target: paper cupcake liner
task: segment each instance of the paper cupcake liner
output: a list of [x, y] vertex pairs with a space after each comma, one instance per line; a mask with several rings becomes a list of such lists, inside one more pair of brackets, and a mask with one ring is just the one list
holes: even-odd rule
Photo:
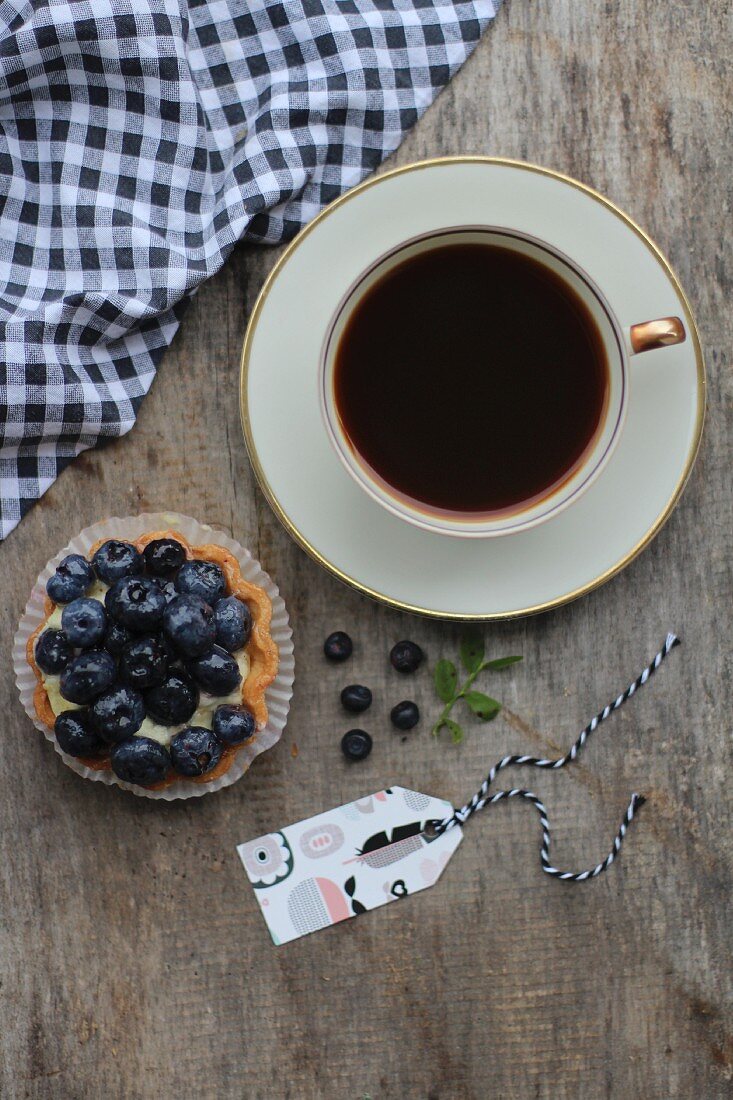
[[[178, 513], [165, 512], [103, 520], [85, 529], [47, 563], [34, 586], [14, 639], [12, 657], [20, 699], [29, 717], [54, 748], [67, 766], [84, 778], [121, 788], [140, 797], [169, 801], [203, 796], [229, 786], [242, 777], [256, 757], [279, 742], [287, 720], [294, 679], [294, 659], [292, 633], [286, 608], [276, 585], [247, 550], [225, 533]], [[272, 602], [271, 634], [279, 649], [279, 668], [277, 676], [266, 692], [268, 719], [266, 726], [258, 731], [252, 743], [241, 745], [228, 771], [208, 784], [178, 781], [161, 790], [154, 791], [123, 782], [110, 770], [91, 769], [61, 750], [53, 733], [37, 718], [33, 700], [37, 680], [26, 659], [26, 647], [29, 638], [45, 618], [44, 603], [46, 583], [63, 557], [71, 553], [78, 553], [88, 557], [92, 545], [101, 539], [116, 538], [133, 541], [150, 531], [175, 529], [193, 546], [211, 543], [222, 546], [235, 556], [246, 580], [263, 588]]]

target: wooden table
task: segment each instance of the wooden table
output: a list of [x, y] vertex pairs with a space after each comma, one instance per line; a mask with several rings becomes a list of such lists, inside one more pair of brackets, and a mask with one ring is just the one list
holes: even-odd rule
[[[509, 0], [472, 59], [389, 163], [445, 153], [482, 152], [527, 159], [564, 171], [602, 190], [641, 223], [668, 254], [693, 302], [707, 355], [710, 404], [702, 452], [682, 503], [654, 544], [617, 579], [575, 604], [545, 616], [484, 630], [491, 653], [522, 652], [525, 663], [490, 682], [506, 709], [491, 726], [474, 725], [460, 748], [430, 738], [427, 719], [436, 710], [427, 669], [408, 684], [387, 666], [389, 646], [405, 635], [419, 641], [433, 662], [456, 653], [458, 627], [413, 619], [370, 603], [326, 575], [288, 539], [255, 487], [241, 437], [238, 406], [238, 360], [247, 315], [278, 252], [244, 247], [196, 298], [131, 435], [103, 451], [86, 454], [63, 476], [2, 548], [3, 725], [0, 1094], [5, 1097], [441, 1098], [506, 1097], [725, 1097], [733, 1086], [731, 974], [730, 624], [731, 455], [729, 397], [731, 108], [729, 2], [692, 5], [682, 0]], [[291, 721], [278, 747], [258, 760], [247, 778], [214, 797], [165, 806], [82, 781], [63, 765], [20, 710], [9, 666], [10, 639], [32, 583], [45, 561], [79, 529], [102, 515], [175, 508], [230, 531], [254, 551], [282, 588], [295, 628], [297, 679]], [[425, 894], [279, 949], [271, 946], [234, 844], [395, 781], [458, 800], [470, 795], [489, 764], [506, 751], [557, 755], [596, 708], [632, 677], [670, 628], [685, 639], [654, 683], [612, 720], [578, 765], [562, 773], [530, 776], [551, 811], [558, 863], [582, 868], [604, 853], [633, 789], [650, 799], [617, 867], [591, 885], [569, 886], [547, 879], [538, 867], [538, 822], [527, 805], [501, 804], [472, 826], [443, 881]], [[337, 691], [354, 678], [374, 687], [376, 702], [368, 717], [376, 747], [366, 763], [349, 767], [338, 750], [345, 723]], [[350, 631], [358, 648], [348, 671], [324, 664], [322, 639], [336, 627]], [[390, 731], [388, 709], [413, 694], [427, 717], [418, 733], [402, 738]]]

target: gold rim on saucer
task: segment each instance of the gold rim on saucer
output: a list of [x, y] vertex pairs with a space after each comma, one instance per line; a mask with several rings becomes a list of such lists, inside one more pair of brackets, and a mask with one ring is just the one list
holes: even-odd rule
[[[437, 619], [484, 622], [511, 620], [558, 608], [598, 588], [624, 569], [653, 539], [669, 518], [678, 502], [693, 468], [700, 445], [705, 411], [705, 366], [698, 333], [689, 302], [673, 269], [654, 241], [621, 209], [594, 189], [562, 173], [536, 165], [508, 158], [481, 156], [445, 156], [412, 163], [369, 178], [329, 204], [294, 238], [277, 261], [261, 289], [248, 323], [243, 344], [240, 373], [240, 409], [243, 432], [250, 460], [258, 482], [273, 511], [296, 543], [319, 564], [340, 580], [361, 593], [398, 610]], [[662, 267], [680, 299], [695, 356], [697, 379], [697, 413], [694, 431], [684, 468], [665, 507], [645, 534], [619, 561], [588, 583], [547, 602], [505, 612], [477, 614], [436, 610], [406, 603], [366, 586], [331, 563], [315, 548], [295, 525], [282, 507], [263, 470], [252, 433], [248, 409], [247, 382], [252, 339], [259, 317], [269, 293], [280, 271], [305, 238], [334, 210], [366, 190], [391, 177], [444, 164], [480, 164], [508, 166], [559, 180], [582, 192], [614, 213], [643, 243]]]

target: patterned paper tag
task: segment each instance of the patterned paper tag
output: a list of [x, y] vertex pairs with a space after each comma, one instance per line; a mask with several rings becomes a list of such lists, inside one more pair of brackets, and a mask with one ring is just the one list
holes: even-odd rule
[[423, 832], [428, 822], [443, 819], [452, 813], [451, 803], [400, 787], [392, 787], [243, 844], [237, 848], [275, 945], [281, 944], [434, 885], [463, 837], [460, 827], [455, 827], [435, 838]]

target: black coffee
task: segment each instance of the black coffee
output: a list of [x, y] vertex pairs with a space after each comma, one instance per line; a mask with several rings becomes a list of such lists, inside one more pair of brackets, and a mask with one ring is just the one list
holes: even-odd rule
[[586, 305], [568, 284], [542, 264], [509, 249], [489, 244], [444, 244], [403, 261], [375, 283], [357, 305], [337, 346], [335, 366], [335, 401], [342, 425], [353, 447], [391, 490], [426, 509], [442, 513], [497, 514], [534, 502], [562, 484], [575, 471], [595, 438], [608, 392], [608, 366], [600, 332]]

